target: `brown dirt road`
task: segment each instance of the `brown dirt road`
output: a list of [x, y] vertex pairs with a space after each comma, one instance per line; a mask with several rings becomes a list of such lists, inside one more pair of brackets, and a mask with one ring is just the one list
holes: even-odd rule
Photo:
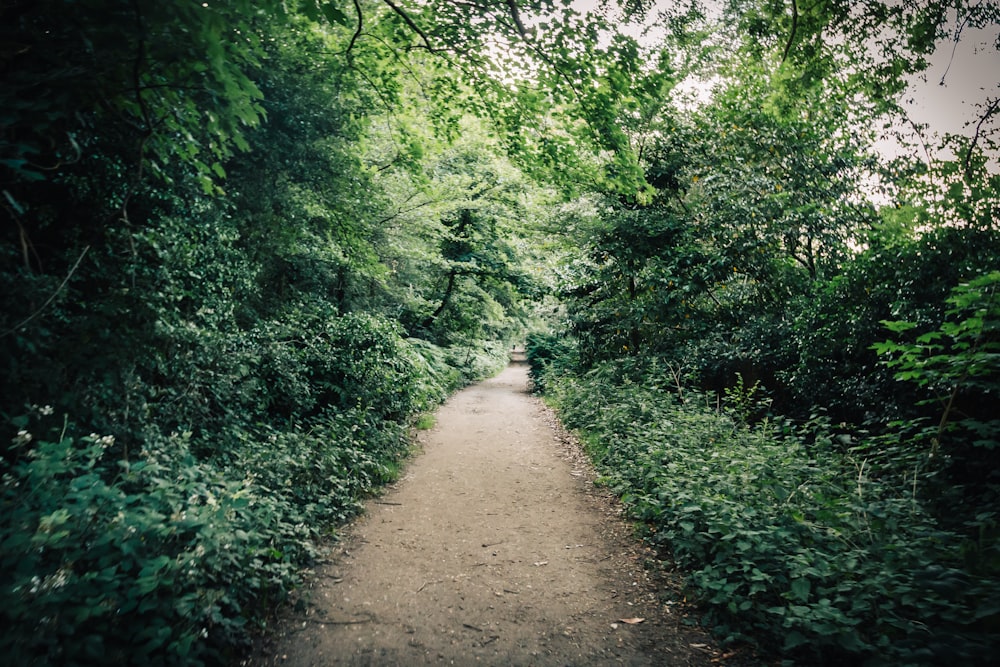
[[419, 435], [421, 451], [406, 464], [404, 475], [379, 498], [369, 502], [365, 514], [344, 531], [343, 539], [331, 548], [328, 561], [316, 569], [303, 595], [306, 606], [286, 619], [245, 665], [502, 665], [506, 666], [673, 665], [710, 665], [719, 655], [703, 633], [682, 623], [684, 608], [676, 585], [667, 573], [643, 567], [650, 555], [634, 538], [614, 501], [593, 483], [593, 473], [576, 444], [563, 432], [543, 404], [528, 393], [527, 367], [518, 357], [499, 376], [459, 392], [439, 410], [436, 427]]

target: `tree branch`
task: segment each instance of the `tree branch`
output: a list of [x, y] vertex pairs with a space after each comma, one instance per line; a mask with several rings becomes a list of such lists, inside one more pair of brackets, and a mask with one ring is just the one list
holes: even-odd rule
[[362, 33], [363, 25], [363, 15], [359, 0], [354, 0], [354, 5], [357, 17], [357, 27], [352, 37], [346, 50], [345, 55], [349, 57], [352, 50], [356, 42]]
[[[146, 58], [146, 50], [145, 27], [142, 12], [138, 1], [133, 0], [132, 4], [135, 18], [135, 24], [137, 35], [136, 53], [132, 65], [132, 81], [137, 104], [139, 109], [143, 124], [142, 131], [147, 134], [152, 134], [150, 113], [143, 95], [142, 72], [143, 65]], [[140, 163], [142, 160], [142, 155], [140, 155]], [[141, 144], [144, 148], [145, 141]]]
[[11, 218], [17, 226], [19, 231], [19, 242], [21, 247], [22, 255], [26, 271], [32, 272], [31, 265], [31, 255], [34, 255], [38, 264], [39, 271], [43, 270], [41, 259], [20, 219], [20, 215], [25, 211], [6, 188], [5, 188], [2, 192], [7, 202], [3, 204], [3, 208], [7, 210]]
[[980, 117], [976, 127], [974, 135], [971, 141], [964, 159], [964, 170], [967, 183], [972, 181], [972, 166], [971, 162], [973, 153], [981, 137], [984, 123], [992, 116], [1000, 110], [1000, 97], [998, 97], [991, 102], [989, 102], [987, 108]]
[[374, 226], [378, 227], [391, 221], [401, 216], [430, 205], [441, 203], [441, 200], [428, 200], [407, 208], [400, 207], [396, 212], [376, 222]]
[[506, 0], [506, 4], [510, 10], [510, 13], [518, 32], [522, 38], [527, 39], [527, 32], [521, 19], [517, 5], [515, 0]]
[[968, 24], [973, 15], [974, 11], [982, 4], [982, 0], [978, 1], [975, 6], [971, 7], [965, 17], [956, 26], [952, 40], [952, 49], [948, 64], [939, 81], [939, 85], [944, 86], [954, 60], [961, 37], [963, 31]]
[[77, 269], [91, 247], [88, 244], [83, 250], [70, 270], [56, 290], [37, 310], [17, 324], [3, 332], [0, 337], [4, 337], [15, 332], [30, 322], [43, 312], [61, 292]]
[[791, 25], [789, 34], [781, 60], [782, 64], [786, 61], [790, 53], [797, 30], [798, 26], [799, 13], [798, 9], [797, 0], [791, 0], [792, 10]]
[[412, 19], [405, 11], [390, 0], [383, 0], [383, 2], [391, 8], [407, 25], [412, 30], [421, 38], [425, 48], [428, 52], [435, 53], [439, 51], [439, 49], [434, 48], [428, 36]]

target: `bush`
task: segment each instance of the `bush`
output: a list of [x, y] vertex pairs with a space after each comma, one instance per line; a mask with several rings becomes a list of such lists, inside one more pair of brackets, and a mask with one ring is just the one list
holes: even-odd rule
[[114, 457], [114, 438], [105, 436], [43, 438], [28, 449], [29, 432], [22, 428], [23, 456], [3, 472], [0, 529], [0, 593], [4, 628], [0, 648], [11, 664], [130, 664], [194, 665], [220, 661], [245, 640], [251, 610], [281, 597], [297, 580], [297, 563], [311, 553], [308, 540], [311, 532], [282, 498], [255, 484], [251, 477], [228, 478], [209, 465], [193, 460], [183, 436], [150, 438], [143, 450], [129, 459]]
[[240, 444], [216, 460], [229, 476], [238, 477], [249, 471], [255, 487], [272, 497], [283, 499], [298, 520], [317, 529], [332, 530], [359, 512], [362, 500], [396, 477], [399, 461], [408, 449], [408, 433], [403, 423], [377, 421], [368, 411], [351, 410], [343, 413], [330, 414], [307, 429], [297, 427], [284, 430], [260, 429], [236, 434]]
[[578, 355], [575, 339], [562, 335], [552, 333], [532, 332], [526, 338], [526, 355], [529, 366], [529, 376], [535, 391], [544, 392], [546, 388], [546, 379], [549, 373], [558, 373], [575, 365]]
[[[313, 540], [359, 512], [361, 500], [397, 475], [399, 461], [408, 449], [408, 426], [416, 413], [432, 408], [457, 386], [502, 368], [506, 360], [506, 345], [445, 349], [402, 339], [396, 323], [363, 313], [331, 318], [324, 309], [297, 305], [285, 321], [261, 322], [250, 332], [192, 326], [158, 332], [176, 353], [150, 357], [135, 381], [144, 395], [144, 408], [131, 423], [127, 439], [106, 435], [78, 436], [75, 425], [55, 422], [52, 408], [33, 408], [30, 415], [10, 420], [18, 432], [0, 468], [0, 600], [5, 628], [0, 646], [15, 664], [134, 664], [193, 665], [226, 663], [248, 640], [249, 633], [298, 582], [298, 571], [314, 557]], [[172, 371], [187, 379], [186, 387], [167, 381]], [[163, 425], [176, 430], [163, 436]]]
[[478, 381], [495, 376], [511, 361], [506, 343], [499, 341], [481, 341], [444, 347], [425, 340], [413, 338], [408, 340], [421, 361], [421, 366], [425, 374], [434, 384], [426, 389], [429, 400], [439, 402], [456, 390]]
[[814, 296], [794, 302], [787, 315], [791, 324], [785, 336], [783, 357], [794, 360], [778, 372], [779, 379], [787, 388], [791, 403], [781, 407], [784, 414], [807, 414], [813, 405], [823, 405], [835, 419], [859, 423], [883, 423], [915, 416], [916, 392], [893, 381], [890, 373], [880, 364], [872, 346], [885, 339], [884, 320], [910, 320], [926, 331], [941, 323], [951, 287], [980, 275], [993, 268], [1000, 248], [1000, 233], [966, 228], [944, 227], [931, 230], [916, 241], [879, 243], [845, 265], [841, 275], [823, 284]]
[[784, 656], [810, 664], [842, 664], [867, 660], [884, 664], [936, 664], [949, 660], [987, 662], [998, 648], [994, 626], [1000, 618], [1000, 564], [995, 513], [986, 508], [966, 518], [966, 531], [946, 529], [924, 509], [915, 490], [925, 480], [902, 477], [868, 459], [870, 452], [887, 450], [889, 442], [857, 440], [836, 431], [820, 416], [801, 426], [780, 422], [748, 426], [739, 419], [741, 400], [721, 410], [694, 393], [682, 402], [654, 377], [638, 383], [614, 364], [604, 364], [582, 376], [550, 378], [551, 398], [567, 426], [579, 429], [607, 484], [621, 495], [631, 514], [644, 525], [649, 540], [668, 551], [673, 560], [689, 571], [691, 592], [706, 610], [704, 622], [728, 641], [751, 642], [767, 654]]

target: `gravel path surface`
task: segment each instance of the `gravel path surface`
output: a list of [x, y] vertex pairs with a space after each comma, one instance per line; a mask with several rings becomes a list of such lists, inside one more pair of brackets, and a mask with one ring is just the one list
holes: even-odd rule
[[648, 564], [654, 562], [623, 520], [616, 502], [593, 483], [594, 476], [585, 457], [540, 401], [528, 393], [527, 367], [518, 355], [501, 375], [459, 392], [439, 410], [436, 427], [419, 435], [420, 452], [407, 462], [403, 476], [379, 498], [369, 502], [365, 514], [344, 531], [343, 539], [331, 548], [328, 561], [315, 570], [297, 611], [291, 611], [245, 665], [672, 665], [709, 665], [721, 658], [703, 633], [683, 623], [685, 609], [674, 577]]

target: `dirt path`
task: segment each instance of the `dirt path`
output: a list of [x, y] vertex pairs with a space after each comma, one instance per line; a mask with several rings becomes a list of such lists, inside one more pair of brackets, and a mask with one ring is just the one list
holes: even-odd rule
[[584, 456], [560, 431], [545, 406], [527, 392], [527, 371], [522, 359], [517, 359], [499, 376], [458, 393], [439, 410], [437, 426], [421, 434], [422, 452], [409, 461], [404, 476], [351, 527], [313, 578], [307, 606], [294, 614], [261, 653], [246, 664], [303, 666], [308, 665], [709, 665], [716, 654], [702, 634], [682, 624], [678, 594], [661, 573], [655, 585], [642, 563], [648, 554], [636, 543], [613, 502], [596, 486]]

